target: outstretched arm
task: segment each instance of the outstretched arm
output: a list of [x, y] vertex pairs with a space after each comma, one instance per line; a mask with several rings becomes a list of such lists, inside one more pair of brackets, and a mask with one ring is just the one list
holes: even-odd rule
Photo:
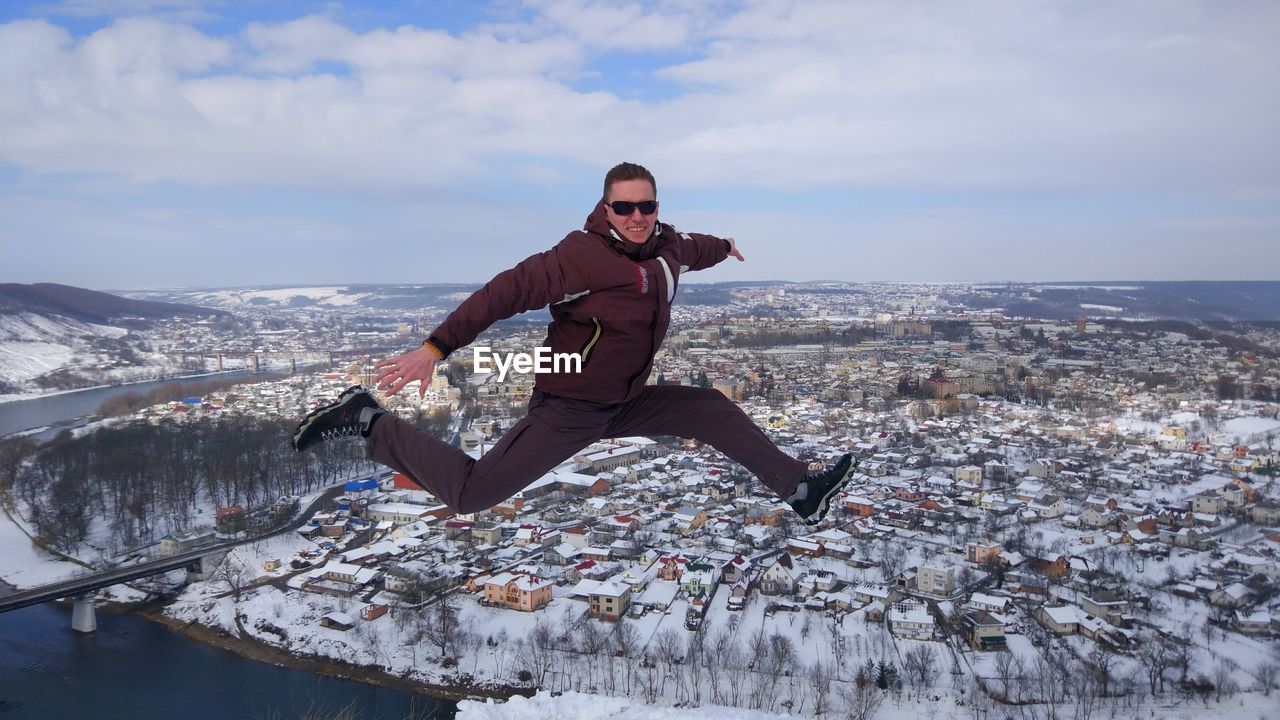
[[495, 322], [525, 311], [539, 309], [587, 289], [587, 281], [573, 260], [573, 250], [567, 239], [550, 250], [529, 257], [514, 267], [499, 274], [455, 309], [420, 348], [377, 364], [376, 386], [393, 396], [411, 382], [420, 381], [420, 396], [424, 395], [437, 363], [455, 350], [468, 344]]
[[745, 259], [738, 250], [734, 238], [721, 238], [716, 236], [698, 233], [678, 233], [679, 239], [676, 244], [678, 260], [688, 270], [701, 270], [714, 266], [729, 257], [734, 257], [741, 261]]

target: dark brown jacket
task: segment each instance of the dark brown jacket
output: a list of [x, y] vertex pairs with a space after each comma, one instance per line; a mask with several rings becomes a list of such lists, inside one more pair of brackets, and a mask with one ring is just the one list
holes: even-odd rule
[[669, 324], [671, 306], [682, 272], [710, 267], [727, 258], [729, 242], [715, 236], [680, 233], [668, 224], [659, 223], [650, 239], [640, 246], [620, 238], [608, 223], [602, 202], [588, 217], [583, 230], [571, 233], [551, 249], [528, 258], [498, 275], [467, 299], [433, 332], [429, 340], [446, 355], [468, 344], [493, 323], [518, 313], [550, 306], [552, 318], [544, 344], [554, 353], [582, 353], [582, 373], [539, 373], [535, 387], [549, 394], [604, 403], [619, 403], [634, 398], [644, 386]]

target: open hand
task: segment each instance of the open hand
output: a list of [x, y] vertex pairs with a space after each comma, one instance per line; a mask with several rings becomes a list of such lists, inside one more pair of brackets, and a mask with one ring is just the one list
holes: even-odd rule
[[419, 381], [419, 396], [423, 397], [433, 375], [438, 359], [432, 350], [424, 346], [399, 356], [377, 363], [375, 367], [379, 372], [374, 381], [375, 387], [389, 396], [397, 393], [414, 380]]
[[738, 250], [734, 238], [730, 237], [724, 239], [729, 243], [730, 247], [728, 254], [728, 256], [737, 258], [740, 262], [745, 260], [741, 253]]

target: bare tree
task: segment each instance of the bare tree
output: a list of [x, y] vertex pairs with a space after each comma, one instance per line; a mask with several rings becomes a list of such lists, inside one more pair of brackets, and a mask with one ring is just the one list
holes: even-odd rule
[[665, 692], [667, 678], [674, 675], [674, 667], [684, 654], [683, 644], [678, 631], [668, 628], [658, 632], [655, 638], [657, 656], [663, 667], [663, 672], [661, 678], [661, 692]]
[[445, 658], [449, 650], [454, 647], [458, 637], [459, 627], [459, 616], [456, 598], [452, 595], [443, 595], [421, 617], [423, 636], [438, 649], [441, 659]]
[[819, 716], [827, 712], [827, 704], [830, 692], [832, 679], [832, 673], [827, 662], [819, 659], [809, 666], [809, 679], [814, 695], [814, 714]]
[[1273, 662], [1265, 662], [1252, 671], [1251, 674], [1259, 684], [1260, 688], [1265, 696], [1269, 697], [1270, 693], [1275, 686], [1277, 680], [1280, 675], [1280, 666]]
[[924, 690], [930, 688], [937, 675], [937, 653], [932, 645], [917, 642], [904, 656], [904, 670], [911, 685], [918, 690]]
[[790, 638], [779, 633], [774, 633], [769, 636], [769, 650], [766, 663], [766, 669], [770, 680], [768, 696], [770, 700], [769, 709], [773, 710], [778, 699], [777, 686], [782, 676], [794, 677], [795, 673], [796, 654], [794, 644]]
[[1224, 695], [1228, 698], [1232, 697], [1238, 689], [1238, 685], [1233, 676], [1237, 664], [1229, 658], [1223, 657], [1213, 667], [1212, 681], [1214, 685], [1215, 701], [1221, 701]]
[[536, 687], [541, 687], [551, 667], [556, 633], [548, 622], [540, 617], [529, 633], [527, 638], [526, 649], [529, 655], [529, 660], [532, 666], [531, 670]]
[[580, 624], [577, 629], [578, 641], [578, 650], [587, 657], [587, 680], [589, 689], [594, 690], [595, 672], [600, 663], [600, 657], [603, 653], [609, 639], [607, 634], [594, 622], [587, 621]]
[[1089, 654], [1087, 667], [1092, 670], [1096, 679], [1098, 688], [1098, 694], [1104, 697], [1108, 695], [1113, 674], [1113, 668], [1115, 661], [1115, 656], [1109, 652], [1100, 648], [1096, 648]]
[[1001, 682], [1001, 699], [1010, 700], [1010, 694], [1011, 680], [1014, 674], [1020, 672], [1020, 664], [1018, 659], [1013, 653], [1003, 652], [996, 657], [995, 667], [997, 675]]
[[240, 603], [244, 589], [248, 587], [255, 577], [253, 570], [236, 552], [232, 551], [226, 554], [221, 562], [216, 567], [212, 575], [212, 579], [226, 584], [236, 604]]
[[850, 684], [845, 694], [849, 720], [872, 720], [875, 716], [884, 702], [886, 694], [882, 692], [871, 682], [856, 682]]
[[1147, 674], [1149, 690], [1152, 695], [1164, 692], [1164, 672], [1174, 665], [1174, 658], [1170, 648], [1157, 638], [1153, 638], [1139, 649], [1138, 655]]
[[610, 639], [615, 654], [619, 654], [627, 658], [624, 666], [625, 678], [624, 694], [630, 694], [632, 677], [634, 656], [639, 644], [639, 633], [632, 624], [620, 618], [613, 628]]

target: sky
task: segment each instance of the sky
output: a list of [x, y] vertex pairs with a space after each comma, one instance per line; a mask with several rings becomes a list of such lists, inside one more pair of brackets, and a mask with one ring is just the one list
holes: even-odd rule
[[5, 0], [0, 12], [0, 282], [57, 282], [98, 289], [316, 284], [481, 282], [583, 226], [609, 167], [623, 161], [642, 163], [657, 175], [660, 219], [684, 230], [734, 237], [745, 258], [698, 273], [687, 280], [974, 281], [1280, 279], [1280, 5], [1272, 0], [947, 1], [811, 0], [597, 2], [593, 0], [407, 0], [383, 2], [228, 0]]

